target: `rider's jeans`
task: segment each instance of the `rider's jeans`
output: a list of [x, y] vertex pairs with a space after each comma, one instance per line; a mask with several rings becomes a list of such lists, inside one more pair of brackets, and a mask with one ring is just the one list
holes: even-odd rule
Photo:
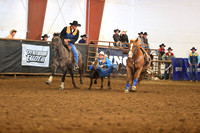
[[78, 66], [78, 53], [76, 48], [74, 44], [70, 43], [69, 44], [70, 47], [71, 45], [71, 49], [74, 55], [75, 61], [77, 64]]
[[113, 71], [113, 70], [117, 68], [117, 65], [116, 64], [112, 64], [109, 68], [104, 69], [103, 70], [99, 64], [97, 68], [98, 69], [96, 69], [100, 76], [103, 77], [109, 77], [110, 75]]

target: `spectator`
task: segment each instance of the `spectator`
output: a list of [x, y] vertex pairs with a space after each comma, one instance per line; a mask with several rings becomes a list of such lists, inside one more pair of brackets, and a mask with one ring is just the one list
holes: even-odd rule
[[143, 47], [145, 48], [149, 48], [149, 45], [147, 35], [148, 35], [147, 32], [144, 32], [143, 37], [144, 44]]
[[165, 55], [165, 46], [163, 42], [160, 46], [160, 48], [158, 52], [158, 53], [159, 60], [163, 60], [162, 59], [161, 57], [163, 56], [164, 53]]
[[126, 33], [127, 31], [126, 30], [122, 30], [121, 34], [120, 35], [120, 39], [122, 43], [129, 43], [128, 37]]
[[61, 32], [60, 36], [63, 42], [63, 43], [68, 50], [68, 45], [70, 46], [72, 51], [74, 55], [75, 61], [75, 69], [76, 71], [79, 67], [78, 66], [78, 53], [76, 49], [76, 47], [74, 43], [78, 40], [79, 34], [79, 30], [76, 28], [79, 26], [81, 26], [81, 24], [78, 24], [78, 21], [73, 21], [73, 22], [69, 24], [72, 26], [68, 26], [64, 27], [62, 31]]
[[140, 39], [140, 44], [144, 44], [143, 32], [138, 33], [138, 36], [139, 34], [138, 39]]
[[[175, 58], [174, 54], [172, 52], [173, 48], [172, 50], [170, 46], [168, 49], [168, 52], [164, 54], [163, 53], [162, 60], [166, 61], [165, 60], [169, 61], [172, 61], [172, 58]], [[167, 79], [167, 72], [168, 70], [170, 74], [171, 68], [167, 68], [170, 67], [171, 63], [165, 63], [165, 70], [164, 75], [164, 79]]]
[[87, 35], [85, 34], [80, 36], [82, 37], [81, 38], [83, 39], [79, 40], [78, 44], [79, 43], [86, 43], [87, 37]]
[[199, 54], [196, 52], [197, 48], [196, 50], [194, 46], [191, 50], [192, 52], [190, 54], [188, 58], [188, 62], [190, 67], [190, 79], [192, 82], [193, 78], [193, 70], [194, 68], [195, 76], [195, 81], [198, 82], [198, 73], [197, 68], [199, 67], [200, 59]]
[[122, 32], [118, 29], [115, 29], [114, 31], [115, 35], [114, 33], [113, 35], [114, 42], [117, 42], [113, 44], [115, 45], [113, 46], [121, 46], [123, 44], [121, 42], [119, 33]]
[[97, 71], [101, 77], [107, 77], [112, 73], [114, 69], [117, 69], [118, 73], [121, 68], [122, 64], [120, 63], [119, 65], [113, 64], [111, 63], [110, 59], [108, 59], [105, 55], [103, 51], [101, 51], [98, 56], [98, 60], [97, 58], [94, 63], [92, 63], [94, 64], [90, 66], [90, 71], [94, 66], [95, 71], [96, 69]]
[[45, 34], [43, 35], [41, 40], [43, 41], [47, 41], [49, 37], [47, 34]]
[[12, 29], [10, 32], [10, 35], [7, 36], [7, 38], [14, 38], [15, 34], [16, 34], [17, 30]]

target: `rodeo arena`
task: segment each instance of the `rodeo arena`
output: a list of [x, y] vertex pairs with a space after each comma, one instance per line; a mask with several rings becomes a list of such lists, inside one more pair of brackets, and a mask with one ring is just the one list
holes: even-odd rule
[[200, 0], [0, 0], [0, 98], [0, 133], [104, 133], [200, 133], [200, 23]]

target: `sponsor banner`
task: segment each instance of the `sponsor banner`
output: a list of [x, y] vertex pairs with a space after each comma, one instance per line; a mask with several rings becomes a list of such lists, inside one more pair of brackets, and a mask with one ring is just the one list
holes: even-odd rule
[[[176, 81], [185, 80], [190, 80], [190, 76], [189, 67], [188, 59], [186, 58], [174, 58], [172, 59], [173, 69], [173, 75], [172, 79]], [[200, 65], [198, 69], [197, 68], [198, 74], [198, 80], [200, 80]], [[193, 70], [193, 81], [195, 78], [195, 74]]]
[[45, 67], [49, 67], [49, 63], [50, 51], [50, 47], [48, 46], [40, 46], [36, 45], [22, 44], [22, 63], [21, 61], [22, 66], [30, 66]]

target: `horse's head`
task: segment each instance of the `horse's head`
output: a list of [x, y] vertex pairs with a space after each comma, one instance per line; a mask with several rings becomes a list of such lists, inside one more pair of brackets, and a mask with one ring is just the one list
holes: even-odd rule
[[131, 58], [133, 57], [133, 53], [137, 50], [137, 47], [140, 41], [141, 40], [137, 38], [136, 40], [130, 40], [129, 46], [129, 50], [128, 57]]
[[61, 41], [60, 34], [58, 33], [54, 33], [52, 40], [52, 43], [55, 48], [57, 48], [61, 45], [59, 44], [62, 44], [62, 39]]

